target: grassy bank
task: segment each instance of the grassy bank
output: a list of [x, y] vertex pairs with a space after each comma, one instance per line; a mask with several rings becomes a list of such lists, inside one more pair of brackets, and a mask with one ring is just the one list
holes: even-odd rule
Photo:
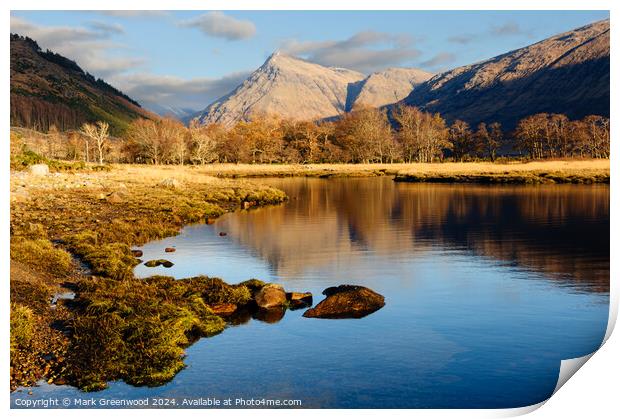
[[565, 161], [547, 161], [523, 163], [502, 164], [484, 163], [447, 163], [440, 165], [422, 165], [398, 171], [395, 177], [395, 181], [406, 182], [462, 183], [499, 184], [538, 184], [561, 183], [610, 183], [610, 165], [609, 160], [567, 160]]
[[[245, 304], [250, 291], [244, 285], [232, 286], [213, 278], [174, 281], [170, 278], [157, 278], [147, 281], [134, 278], [132, 270], [139, 261], [132, 254], [130, 247], [175, 234], [186, 224], [205, 221], [235, 209], [279, 203], [286, 199], [285, 194], [277, 189], [242, 180], [222, 179], [194, 174], [166, 180], [171, 175], [170, 171], [150, 167], [145, 170], [116, 168], [99, 172], [56, 173], [48, 176], [36, 176], [23, 172], [12, 172], [11, 181], [11, 387], [33, 384], [41, 379], [57, 383], [69, 383], [87, 390], [101, 389], [109, 380], [122, 379], [135, 384], [156, 385], [172, 378], [183, 366], [183, 348], [197, 338], [220, 332], [224, 327], [224, 321], [212, 311], [212, 304]], [[51, 304], [52, 296], [69, 291], [77, 292], [76, 300]]]
[[[152, 169], [159, 173], [166, 170], [171, 175], [190, 178], [196, 174], [221, 178], [293, 177], [344, 177], [397, 176], [401, 179], [407, 178], [412, 181], [427, 181], [434, 179], [446, 182], [474, 181], [478, 175], [481, 182], [484, 178], [512, 176], [515, 182], [520, 179], [527, 184], [528, 177], [549, 175], [547, 180], [554, 179], [559, 182], [563, 178], [591, 178], [598, 183], [609, 179], [610, 165], [609, 160], [599, 159], [597, 160], [565, 160], [522, 162], [517, 161], [511, 162], [421, 163], [403, 164], [312, 164], [308, 165], [252, 164], [216, 164], [201, 166], [186, 166], [179, 169], [179, 165]], [[148, 173], [149, 169], [142, 166], [124, 165], [118, 167], [129, 176]]]

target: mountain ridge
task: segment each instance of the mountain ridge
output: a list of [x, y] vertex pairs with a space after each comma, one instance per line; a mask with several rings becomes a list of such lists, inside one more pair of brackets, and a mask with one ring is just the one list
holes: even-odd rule
[[281, 53], [275, 52], [256, 70], [234, 90], [210, 104], [196, 119], [200, 124], [219, 123], [230, 125], [240, 120], [247, 119], [253, 113], [272, 113], [287, 117], [295, 117], [301, 119], [318, 119], [343, 113], [346, 102], [346, 86], [350, 82], [362, 79], [364, 75], [345, 69], [332, 69]]
[[303, 120], [325, 120], [337, 117], [350, 110], [358, 103], [377, 107], [402, 99], [416, 85], [432, 75], [419, 69], [391, 68], [367, 75], [349, 69], [338, 67], [328, 67], [276, 51], [268, 57], [266, 61], [230, 93], [218, 99], [205, 108], [194, 120], [201, 125], [220, 123], [229, 126], [241, 120], [247, 120], [254, 113], [267, 113], [276, 114], [282, 117]]
[[461, 119], [474, 125], [480, 122], [499, 122], [511, 129], [521, 117], [537, 113], [563, 113], [572, 118], [580, 118], [588, 114], [598, 114], [609, 117], [609, 20], [603, 20], [550, 37], [530, 45], [472, 64], [456, 68], [437, 75], [416, 87], [401, 103], [418, 107], [429, 112], [439, 112], [448, 120]]
[[139, 103], [101, 79], [97, 79], [82, 69], [75, 61], [48, 50], [43, 52], [35, 40], [15, 34], [10, 35], [10, 93], [11, 125], [20, 126], [46, 131], [53, 125], [62, 130], [78, 128], [85, 122], [105, 121], [109, 123], [113, 134], [120, 134], [132, 120], [139, 117], [152, 118], [156, 116], [141, 107]]

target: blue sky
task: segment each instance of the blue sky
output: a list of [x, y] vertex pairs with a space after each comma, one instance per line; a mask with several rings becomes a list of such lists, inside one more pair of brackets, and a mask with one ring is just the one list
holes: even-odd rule
[[558, 33], [609, 17], [608, 11], [354, 11], [293, 12], [283, 11], [173, 11], [169, 12], [13, 11], [11, 15], [11, 31], [32, 37], [44, 48], [49, 48], [74, 60], [86, 70], [104, 79], [143, 103], [201, 109], [231, 90], [276, 49], [326, 65], [346, 67], [367, 73], [389, 67], [418, 67], [434, 73], [485, 59], [535, 42]]

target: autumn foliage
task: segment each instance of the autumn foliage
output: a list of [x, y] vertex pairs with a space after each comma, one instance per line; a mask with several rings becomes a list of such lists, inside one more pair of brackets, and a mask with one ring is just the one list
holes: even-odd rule
[[498, 122], [480, 123], [474, 128], [460, 119], [448, 124], [440, 114], [425, 112], [417, 108], [401, 105], [389, 111], [363, 106], [357, 107], [337, 120], [314, 122], [279, 118], [274, 115], [258, 114], [231, 127], [215, 124], [200, 126], [193, 124], [188, 127], [173, 119], [134, 119], [120, 138], [99, 138], [85, 125], [80, 131], [62, 134], [53, 126], [47, 134], [39, 134], [31, 149], [49, 158], [106, 162], [120, 162], [150, 164], [269, 163], [307, 164], [312, 163], [408, 163], [421, 162], [494, 160], [499, 156], [525, 156], [531, 159], [562, 158], [608, 158], [610, 146], [609, 118], [592, 115], [573, 122], [561, 114], [537, 114], [521, 119], [513, 132], [505, 133]]

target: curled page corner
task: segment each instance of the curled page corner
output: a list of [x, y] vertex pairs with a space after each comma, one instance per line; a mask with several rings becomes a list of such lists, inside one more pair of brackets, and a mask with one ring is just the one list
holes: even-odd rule
[[591, 353], [584, 356], [570, 359], [563, 360], [561, 361], [560, 370], [557, 383], [552, 395], [556, 393], [582, 366], [593, 356], [596, 351]]
[[577, 371], [602, 347], [609, 338], [615, 327], [618, 310], [618, 302], [616, 297], [615, 301], [610, 301], [610, 305], [609, 316], [605, 335], [598, 349], [589, 354], [575, 358], [563, 360], [561, 361], [560, 370], [556, 386], [551, 396], [553, 396]]

